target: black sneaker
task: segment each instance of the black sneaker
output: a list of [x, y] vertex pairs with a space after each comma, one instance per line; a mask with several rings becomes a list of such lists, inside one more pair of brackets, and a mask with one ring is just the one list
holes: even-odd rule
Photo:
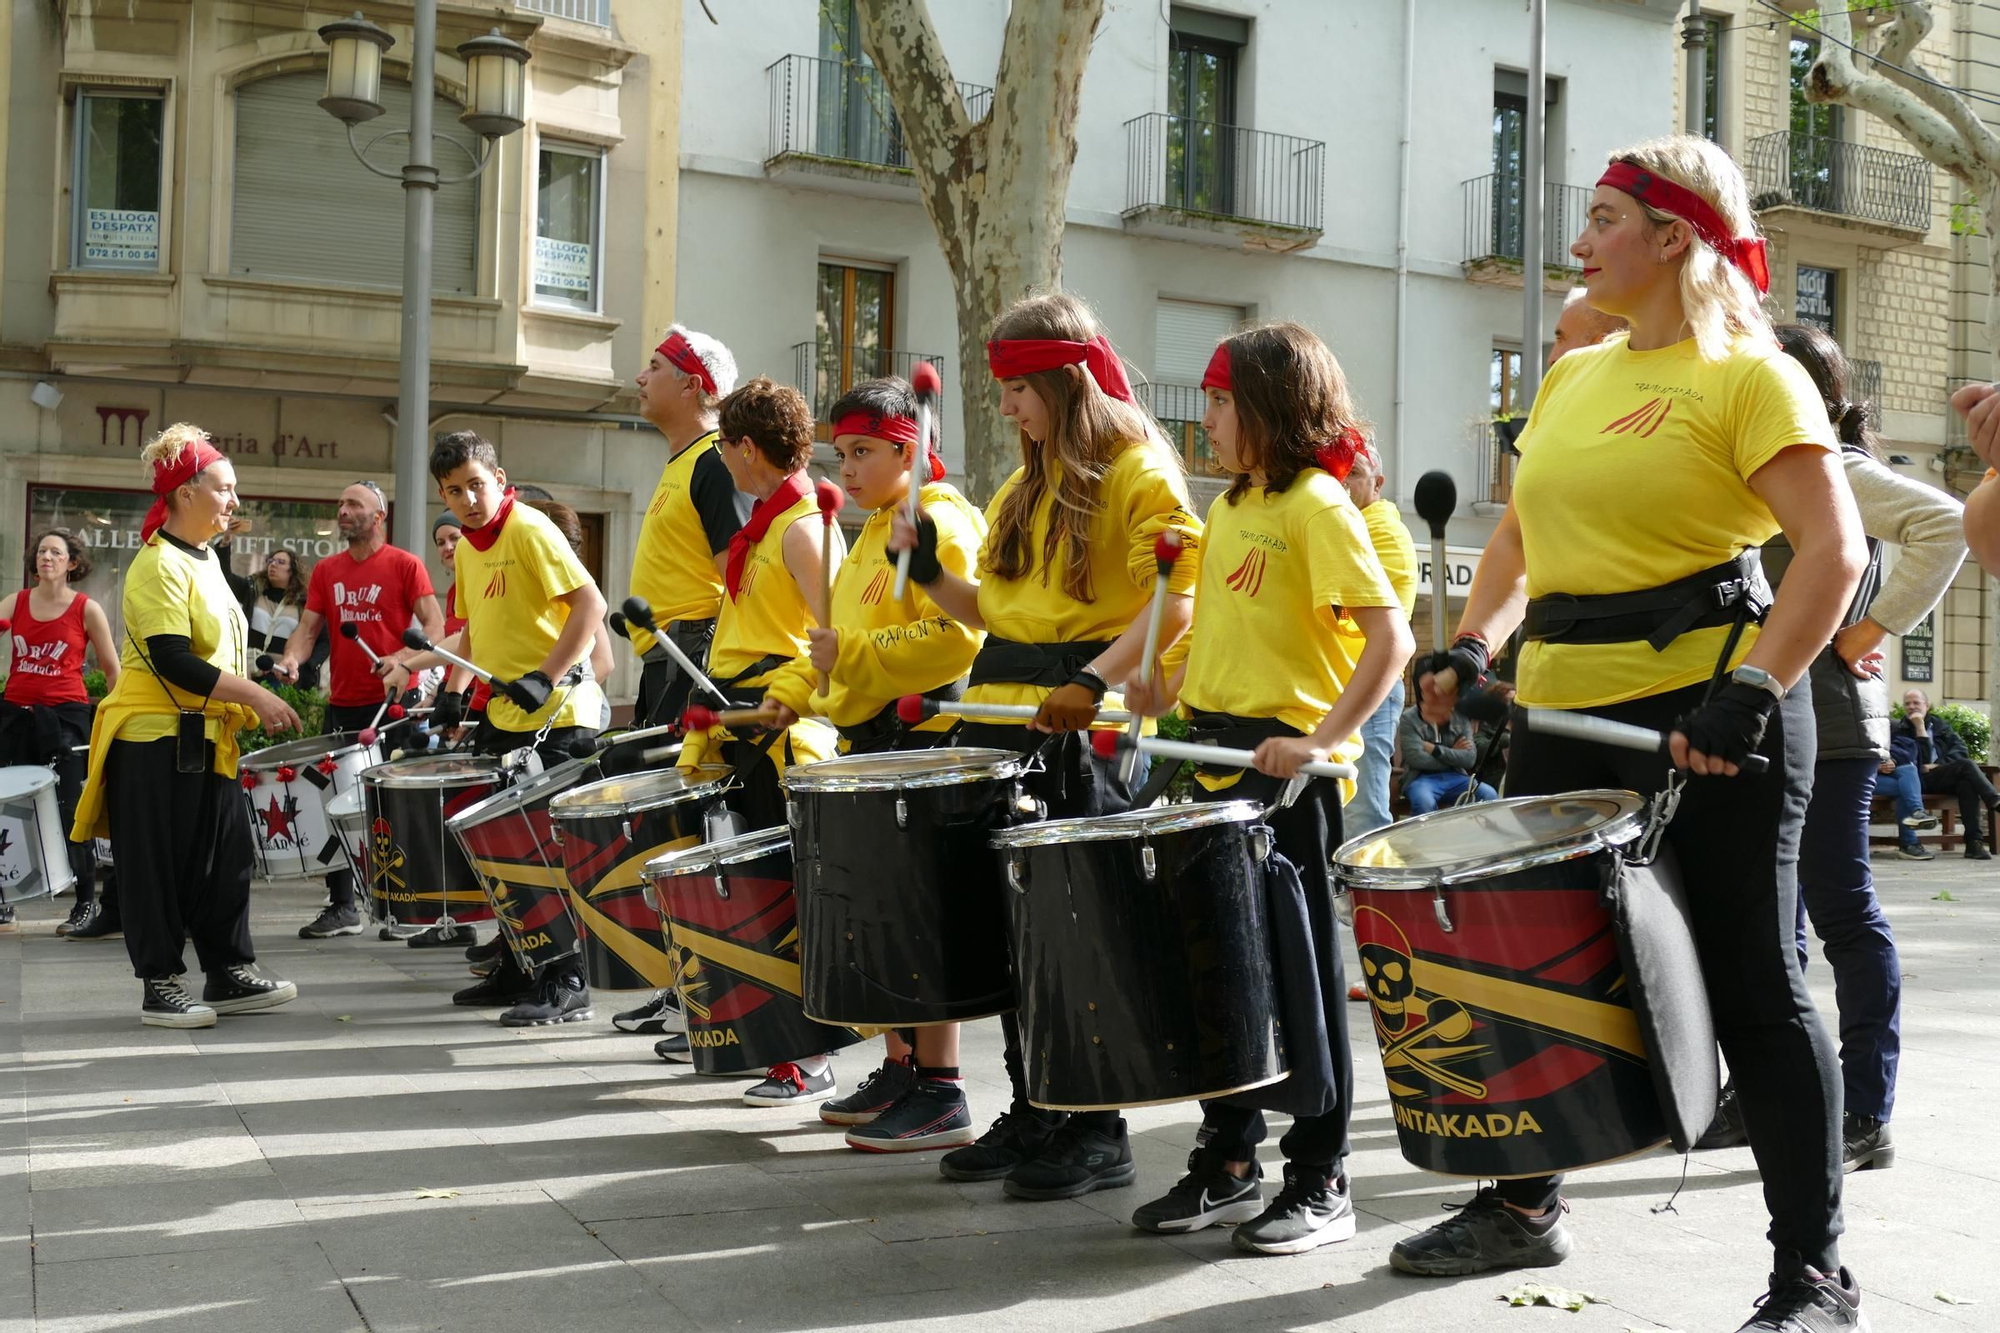
[[1921, 810], [1900, 820], [1902, 827], [1920, 831], [1929, 831], [1937, 828], [1940, 822], [1939, 817], [1929, 810]]
[[179, 976], [145, 980], [142, 984], [141, 1024], [174, 1028], [202, 1028], [215, 1026], [217, 1016], [214, 1008], [195, 1000]]
[[818, 1101], [830, 1097], [837, 1086], [830, 1061], [826, 1061], [819, 1072], [808, 1074], [795, 1062], [785, 1062], [772, 1066], [763, 1080], [746, 1089], [742, 1096], [743, 1104], [759, 1107], [770, 1107]]
[[1768, 1294], [1758, 1299], [1759, 1312], [1741, 1327], [1738, 1333], [1866, 1333], [1870, 1325], [1861, 1310], [1861, 1293], [1849, 1270], [1843, 1267], [1837, 1275], [1825, 1275], [1797, 1261], [1796, 1254], [1780, 1255], [1781, 1271], [1771, 1274]]
[[324, 907], [313, 921], [298, 930], [298, 937], [302, 939], [321, 939], [362, 934], [363, 924], [358, 908], [351, 906], [344, 908], [329, 905]]
[[1970, 860], [1992, 860], [1993, 856], [1992, 852], [1981, 843], [1968, 840], [1964, 845], [1963, 854], [1964, 858]]
[[1118, 1118], [1114, 1133], [1105, 1134], [1072, 1115], [1035, 1156], [1019, 1164], [1005, 1177], [1004, 1192], [1013, 1197], [1037, 1201], [1074, 1198], [1094, 1191], [1132, 1185], [1136, 1177], [1136, 1167], [1131, 1154], [1125, 1120]]
[[1507, 1207], [1493, 1188], [1481, 1189], [1467, 1205], [1447, 1205], [1455, 1214], [1418, 1235], [1398, 1242], [1391, 1250], [1390, 1266], [1403, 1272], [1427, 1276], [1462, 1276], [1490, 1270], [1554, 1266], [1566, 1259], [1574, 1248], [1561, 1221], [1561, 1203], [1542, 1219], [1530, 1219]]
[[85, 923], [67, 932], [67, 938], [75, 940], [91, 940], [111, 938], [122, 938], [123, 933], [118, 911], [115, 907], [107, 907], [105, 899], [100, 899], [89, 905], [89, 913]]
[[1131, 1219], [1134, 1228], [1159, 1233], [1188, 1233], [1212, 1226], [1244, 1223], [1260, 1215], [1264, 1207], [1261, 1192], [1261, 1166], [1252, 1161], [1252, 1174], [1247, 1178], [1237, 1178], [1226, 1169], [1221, 1154], [1210, 1148], [1197, 1148], [1189, 1155], [1187, 1172], [1166, 1195], [1137, 1209]]
[[972, 1143], [947, 1154], [939, 1162], [940, 1171], [946, 1178], [962, 1182], [983, 1182], [1004, 1178], [1025, 1160], [1039, 1153], [1063, 1122], [1062, 1113], [1040, 1112], [1029, 1109], [1011, 1109], [994, 1120], [987, 1131]]
[[1861, 1170], [1886, 1169], [1893, 1165], [1895, 1150], [1888, 1122], [1848, 1113], [1844, 1117], [1843, 1131], [1844, 1151], [1844, 1171], [1849, 1173]]
[[1918, 861], [1931, 861], [1936, 859], [1936, 853], [1921, 843], [1900, 844], [1897, 855], [1903, 859]]
[[[860, 1151], [883, 1153], [912, 1152], [971, 1144], [974, 1137], [967, 1102], [960, 1083], [918, 1079], [894, 1103], [867, 1122], [855, 1124], [845, 1136], [848, 1145]], [[880, 1073], [871, 1082], [880, 1081]]]
[[95, 905], [93, 901], [80, 900], [74, 903], [66, 920], [58, 924], [55, 933], [59, 936], [67, 936], [89, 922]]
[[0, 904], [0, 934], [10, 934], [17, 933], [16, 910], [12, 905]]
[[1696, 1150], [1713, 1150], [1738, 1146], [1748, 1142], [1748, 1137], [1736, 1091], [1732, 1081], [1725, 1084], [1720, 1095], [1716, 1113], [1711, 1123], [1694, 1145]]
[[[870, 1075], [852, 1092], [846, 1096], [823, 1103], [819, 1110], [820, 1119], [829, 1124], [853, 1126], [870, 1124], [915, 1085], [916, 1079], [912, 1060], [885, 1060], [884, 1064]], [[961, 1143], [970, 1143], [973, 1139], [968, 1135]]]
[[692, 1052], [690, 1043], [686, 1033], [674, 1033], [655, 1043], [654, 1053], [663, 1060], [675, 1063], [692, 1063]]
[[486, 941], [474, 944], [465, 949], [464, 955], [469, 962], [480, 962], [497, 960], [505, 950], [505, 940], [497, 933]]
[[262, 977], [251, 966], [238, 964], [208, 974], [202, 998], [217, 1014], [233, 1014], [276, 1007], [297, 998], [297, 988], [293, 982]]
[[552, 967], [536, 985], [533, 992], [499, 1017], [501, 1025], [512, 1027], [541, 1026], [586, 1021], [593, 1017], [589, 993], [580, 975], [568, 969]]
[[480, 983], [456, 992], [451, 999], [454, 1005], [468, 1007], [510, 1006], [535, 995], [535, 982], [521, 970], [510, 953], [503, 956], [502, 964]]
[[1346, 1185], [1330, 1168], [1286, 1164], [1283, 1187], [1270, 1206], [1253, 1220], [1239, 1226], [1233, 1237], [1236, 1248], [1277, 1256], [1303, 1253], [1331, 1243], [1349, 1240], [1356, 1234], [1356, 1217]]
[[647, 1002], [633, 1009], [613, 1015], [613, 1027], [620, 1031], [645, 1035], [660, 1035], [671, 1032], [686, 1032], [686, 1021], [678, 995], [672, 988], [658, 990]]
[[455, 924], [449, 927], [431, 926], [408, 937], [406, 943], [411, 948], [429, 948], [471, 946], [476, 943], [476, 932], [471, 925]]

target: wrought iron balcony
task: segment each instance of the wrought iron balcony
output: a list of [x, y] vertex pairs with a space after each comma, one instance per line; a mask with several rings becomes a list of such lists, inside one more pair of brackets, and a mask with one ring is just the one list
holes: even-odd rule
[[1201, 423], [1207, 412], [1206, 392], [1197, 386], [1171, 383], [1150, 383], [1142, 390], [1149, 395], [1149, 404], [1168, 441], [1179, 453], [1190, 475], [1198, 477], [1219, 477], [1227, 475], [1216, 459], [1209, 439]]
[[1316, 238], [1323, 230], [1326, 144], [1318, 141], [1152, 112], [1127, 122], [1128, 170], [1125, 215], [1128, 219], [1155, 210], [1239, 224], [1247, 223], [1299, 233], [1302, 244]]
[[1848, 363], [1850, 373], [1849, 396], [1866, 405], [1869, 425], [1873, 429], [1880, 429], [1882, 418], [1883, 367], [1879, 361], [1850, 358]]
[[794, 384], [813, 406], [816, 421], [827, 424], [833, 404], [856, 384], [869, 379], [893, 375], [908, 379], [915, 364], [927, 360], [938, 368], [941, 380], [945, 369], [944, 357], [929, 353], [896, 350], [877, 346], [842, 345], [829, 342], [807, 341], [794, 345], [795, 373]]
[[1932, 167], [1920, 157], [1835, 139], [1781, 132], [1754, 139], [1749, 145], [1746, 175], [1753, 206], [1758, 211], [1787, 206], [1915, 232], [1927, 231], [1931, 222]]
[[[1469, 266], [1500, 262], [1524, 266], [1524, 182], [1518, 175], [1492, 174], [1465, 181], [1462, 185], [1465, 231], [1465, 263]], [[1546, 183], [1538, 257], [1543, 268], [1576, 271], [1579, 267], [1568, 251], [1582, 229], [1592, 192], [1584, 187]]]
[[[902, 132], [880, 72], [867, 63], [787, 55], [767, 68], [770, 105], [770, 153], [767, 161], [800, 158], [906, 173], [910, 171]], [[957, 86], [971, 119], [980, 120], [991, 110], [992, 88], [960, 82]]]
[[1525, 423], [1523, 419], [1481, 420], [1474, 429], [1474, 443], [1479, 466], [1480, 501], [1496, 505], [1504, 505], [1510, 502], [1514, 473], [1520, 457], [1514, 447], [1514, 442]]
[[606, 27], [610, 27], [610, 12], [611, 0], [515, 0], [517, 7], [555, 17]]

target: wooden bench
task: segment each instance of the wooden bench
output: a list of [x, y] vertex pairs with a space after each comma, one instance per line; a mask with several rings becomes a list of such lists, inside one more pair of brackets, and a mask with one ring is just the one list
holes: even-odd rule
[[[1919, 843], [1934, 843], [1946, 852], [1958, 849], [1964, 840], [1959, 826], [1959, 808], [1956, 794], [1924, 793], [1922, 808], [1937, 815], [1940, 823], [1935, 828], [1915, 832]], [[1899, 821], [1895, 811], [1893, 795], [1878, 787], [1870, 812], [1870, 846], [1893, 846], [1899, 843]], [[2000, 849], [2000, 812], [1988, 810], [1985, 844], [1992, 849]], [[1990, 781], [2000, 774], [2000, 768], [1990, 765], [1981, 765]], [[1886, 831], [1878, 831], [1878, 826], [1886, 826]]]

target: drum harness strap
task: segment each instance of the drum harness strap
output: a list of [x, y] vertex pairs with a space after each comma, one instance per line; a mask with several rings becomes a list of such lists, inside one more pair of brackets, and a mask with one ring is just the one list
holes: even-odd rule
[[[753, 709], [761, 706], [765, 699], [766, 691], [762, 685], [746, 685], [747, 681], [767, 674], [794, 659], [772, 654], [758, 659], [727, 679], [714, 682], [729, 697], [733, 706]], [[749, 773], [786, 731], [766, 731], [754, 740], [739, 736], [734, 737], [741, 748], [738, 758], [731, 763], [730, 785], [737, 788], [745, 785]]]
[[668, 668], [659, 696], [653, 703], [645, 724], [658, 726], [662, 721], [658, 715], [661, 705], [682, 673], [678, 662], [657, 640], [669, 637], [691, 662], [704, 666], [717, 623], [715, 616], [704, 619], [689, 619], [672, 621], [655, 637], [655, 641], [641, 657], [645, 663], [664, 662]]
[[[874, 715], [857, 723], [837, 728], [841, 736], [848, 741], [852, 750], [863, 750], [880, 746], [893, 740], [908, 729], [897, 715], [897, 701], [891, 701]], [[924, 692], [923, 697], [936, 700], [955, 701], [961, 698], [967, 685], [967, 677], [961, 677], [943, 686]]]
[[[1026, 643], [989, 634], [972, 663], [965, 686], [1006, 683], [1027, 685], [1051, 690], [1069, 682], [1084, 667], [1113, 646], [1113, 641], [1075, 641], [1060, 643]], [[1056, 734], [1043, 737], [1024, 753], [1028, 772], [1047, 766], [1052, 742], [1058, 755], [1064, 746], [1081, 743], [1081, 736]], [[963, 719], [947, 732], [943, 744], [952, 744], [966, 724]]]

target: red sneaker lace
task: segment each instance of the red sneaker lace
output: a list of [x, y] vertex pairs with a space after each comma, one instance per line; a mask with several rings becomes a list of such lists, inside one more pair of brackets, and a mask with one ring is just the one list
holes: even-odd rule
[[786, 1062], [772, 1066], [767, 1072], [767, 1080], [774, 1082], [791, 1082], [800, 1093], [806, 1091], [806, 1081], [802, 1071], [796, 1063]]

